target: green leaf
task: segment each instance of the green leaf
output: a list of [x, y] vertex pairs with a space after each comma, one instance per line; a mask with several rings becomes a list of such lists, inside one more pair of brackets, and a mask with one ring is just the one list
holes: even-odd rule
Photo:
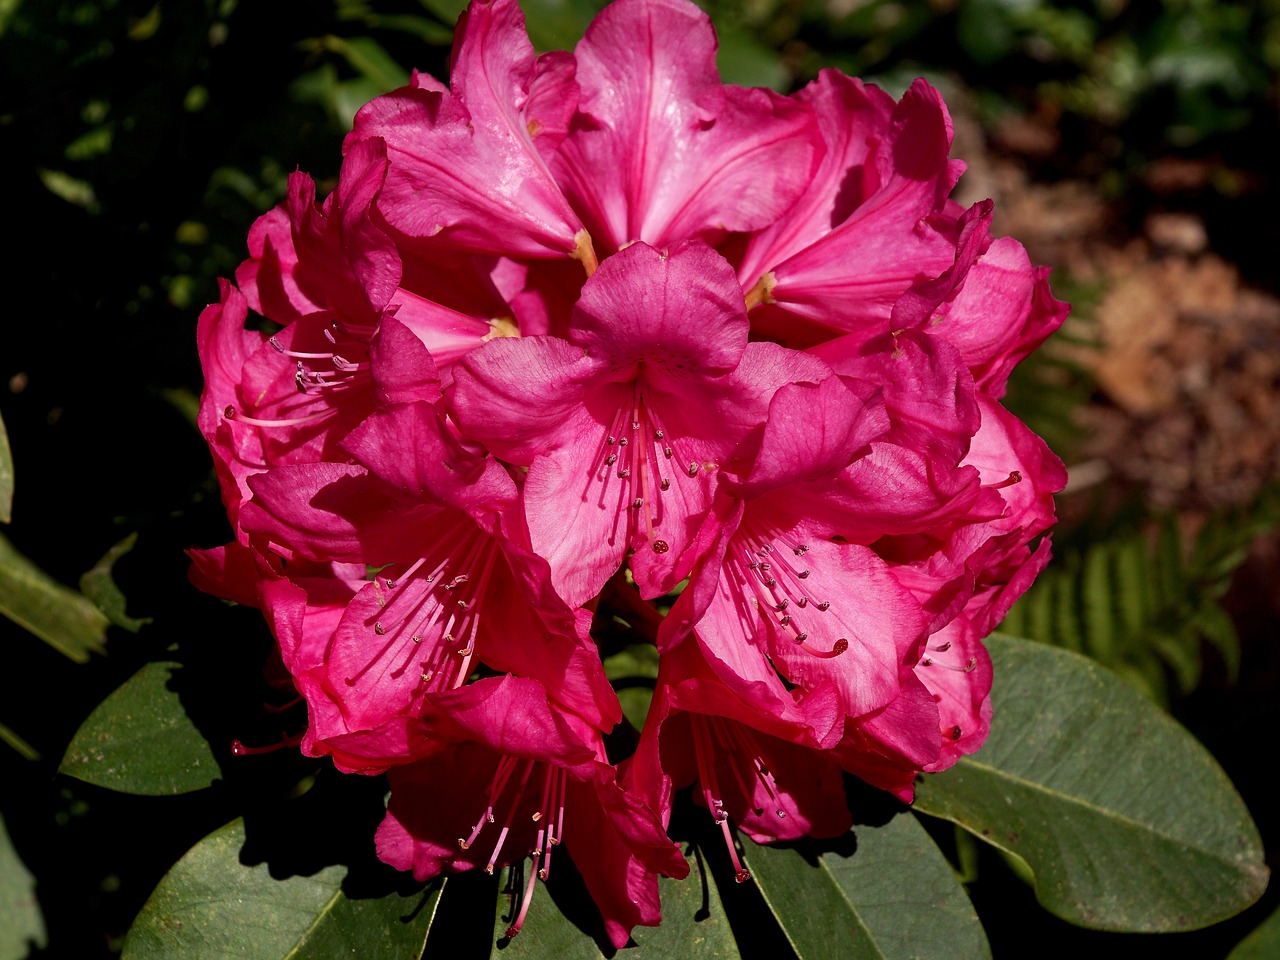
[[1115, 617], [1112, 588], [1116, 581], [1111, 565], [1111, 552], [1109, 542], [1096, 545], [1086, 553], [1084, 560], [1084, 581], [1085, 621], [1090, 642], [1090, 653], [1098, 659], [1106, 661], [1116, 656]]
[[785, 89], [790, 79], [787, 71], [776, 51], [758, 41], [753, 33], [747, 29], [732, 23], [725, 23], [718, 26], [718, 47], [716, 61], [723, 82], [747, 86], [763, 86], [778, 90]]
[[1280, 910], [1276, 910], [1236, 946], [1226, 960], [1280, 960]]
[[116, 544], [88, 571], [80, 578], [80, 588], [84, 595], [97, 606], [112, 624], [135, 633], [143, 626], [151, 622], [153, 618], [136, 618], [126, 615], [126, 599], [112, 578], [112, 567], [119, 558], [131, 551], [137, 540], [136, 531]]
[[652, 697], [654, 681], [658, 674], [658, 651], [652, 643], [629, 645], [604, 659], [603, 664], [606, 675], [614, 684], [625, 718], [638, 730], [643, 728]]
[[42, 913], [35, 895], [35, 879], [22, 862], [12, 844], [2, 819], [0, 819], [0, 960], [20, 960], [30, 954], [32, 946], [43, 948], [46, 944], [46, 932]]
[[32, 761], [38, 761], [41, 755], [38, 751], [14, 731], [0, 722], [0, 740], [26, 759]]
[[496, 914], [491, 955], [492, 960], [516, 960], [523, 957], [532, 960], [601, 960], [602, 954], [595, 940], [566, 917], [540, 882], [535, 882], [526, 918], [517, 936], [507, 939], [504, 934], [514, 920], [511, 890], [517, 891], [514, 907], [518, 913], [531, 863], [526, 859], [519, 868], [506, 868], [502, 874], [501, 894], [496, 899]]
[[1233, 621], [1226, 611], [1213, 600], [1206, 597], [1193, 617], [1192, 623], [1199, 633], [1215, 647], [1222, 658], [1230, 682], [1235, 683], [1239, 676], [1240, 658], [1240, 643]]
[[233, 957], [245, 960], [334, 960], [356, 956], [364, 960], [418, 960], [434, 917], [440, 886], [406, 897], [393, 893], [380, 898], [352, 899], [343, 894], [344, 866], [329, 866], [312, 875], [274, 879], [267, 864], [248, 866], [240, 863], [239, 852], [246, 838], [243, 820], [236, 820], [199, 841], [164, 877], [139, 914], [124, 944], [123, 960], [212, 960]]
[[[662, 907], [662, 923], [659, 927], [636, 926], [631, 933], [642, 957], [678, 957], [682, 960], [720, 959], [738, 960], [740, 954], [712, 876], [697, 854], [685, 853], [691, 874], [682, 882], [659, 876], [658, 881]], [[595, 940], [569, 920], [538, 882], [520, 933], [509, 940], [501, 935], [512, 923], [511, 877], [519, 879], [518, 889], [522, 895], [527, 874], [509, 869], [503, 873], [502, 893], [498, 898], [494, 934], [497, 939], [491, 953], [492, 960], [547, 960], [600, 960], [603, 956]]]
[[624, 716], [636, 730], [643, 730], [654, 692], [651, 687], [641, 686], [628, 686], [615, 690]]
[[154, 796], [184, 793], [207, 787], [221, 772], [207, 742], [186, 715], [177, 693], [170, 689], [169, 680], [178, 663], [158, 662], [148, 664], [100, 703], [76, 732], [58, 768], [61, 772], [96, 785], [121, 792]]
[[840, 960], [928, 958], [955, 960], [991, 957], [985, 934], [966, 894], [951, 867], [915, 817], [903, 813], [882, 826], [856, 826], [856, 848], [852, 854], [823, 853], [814, 864], [794, 848], [757, 845], [743, 838], [747, 865], [800, 960], [835, 958]]
[[587, 0], [526, 0], [521, 4], [525, 12], [530, 39], [539, 53], [554, 50], [572, 50], [603, 4]]
[[380, 44], [368, 37], [346, 38], [328, 34], [317, 41], [319, 47], [343, 57], [351, 68], [373, 84], [373, 90], [379, 93], [386, 93], [408, 84], [409, 72], [396, 61]]
[[0, 613], [37, 636], [75, 662], [88, 662], [91, 652], [104, 653], [103, 643], [109, 620], [96, 606], [81, 594], [55, 581], [12, 547], [8, 540], [0, 535]]
[[677, 957], [692, 960], [700, 958], [725, 958], [735, 960], [740, 957], [738, 944], [726, 918], [724, 907], [715, 883], [701, 855], [685, 852], [691, 873], [683, 881], [659, 877], [663, 921], [659, 927], [635, 927], [632, 936], [647, 957]]
[[604, 659], [603, 666], [606, 676], [611, 680], [638, 678], [653, 680], [658, 677], [659, 656], [656, 646], [651, 643], [638, 643], [629, 645]]
[[943, 773], [925, 777], [918, 789], [915, 810], [955, 822], [990, 843], [1023, 859], [1034, 873], [1038, 900], [1051, 912], [1080, 926], [1117, 931], [1154, 932], [1197, 929], [1238, 913], [1262, 895], [1268, 875], [1257, 830], [1238, 794], [1214, 759], [1184, 728], [1109, 672], [1086, 658], [1041, 644], [994, 634], [987, 642], [995, 665], [992, 730], [984, 749]]
[[14, 486], [14, 471], [11, 450], [2, 416], [0, 418], [0, 523], [11, 523]]

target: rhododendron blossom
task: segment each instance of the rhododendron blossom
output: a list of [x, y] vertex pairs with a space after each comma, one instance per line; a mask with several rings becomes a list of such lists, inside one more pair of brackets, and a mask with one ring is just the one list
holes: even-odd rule
[[[991, 663], [981, 642], [1045, 564], [1063, 466], [1001, 402], [1009, 373], [1067, 314], [1016, 240], [992, 237], [990, 201], [964, 209], [949, 198], [964, 165], [949, 157], [952, 123], [939, 93], [919, 79], [899, 98], [830, 70], [792, 96], [720, 83], [710, 20], [687, 0], [615, 0], [572, 51], [535, 55], [515, 0], [475, 0], [459, 22], [448, 83], [421, 73], [357, 114], [335, 192], [319, 203], [309, 176], [293, 174], [286, 199], [251, 229], [248, 258], [197, 327], [206, 385], [199, 415], [236, 537], [224, 548], [194, 552], [193, 578], [203, 589], [262, 608], [309, 717], [300, 748], [349, 772], [388, 774], [392, 796], [376, 841], [381, 858], [421, 878], [532, 860], [506, 936], [516, 936], [554, 860], [572, 858], [616, 947], [661, 918], [656, 876], [683, 877], [689, 867], [664, 828], [683, 789], [719, 824], [737, 878], [749, 877], [735, 847], [735, 828], [759, 842], [840, 835], [851, 826], [843, 779], [851, 774], [910, 803], [916, 779], [980, 748], [990, 726]], [[632, 643], [655, 644], [661, 662], [646, 720], [621, 758], [605, 745], [623, 715], [604, 661]]]

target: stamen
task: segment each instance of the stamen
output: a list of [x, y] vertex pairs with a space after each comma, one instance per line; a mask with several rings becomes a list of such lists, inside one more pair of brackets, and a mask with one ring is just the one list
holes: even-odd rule
[[289, 747], [297, 746], [303, 739], [304, 733], [291, 736], [283, 734], [280, 742], [258, 746], [247, 746], [238, 739], [233, 739], [230, 744], [230, 751], [232, 755], [238, 757], [271, 753]]
[[1023, 478], [1020, 471], [1015, 470], [1010, 472], [1008, 476], [1005, 480], [990, 484], [983, 484], [983, 487], [989, 489], [1001, 489], [1021, 482]]
[[494, 847], [484, 870], [488, 875], [493, 873], [503, 845], [509, 833], [511, 824], [522, 797], [536, 761], [529, 758], [526, 762], [524, 772], [515, 792], [511, 805]]
[[518, 759], [504, 755], [500, 760], [494, 775], [485, 793], [487, 803], [484, 811], [468, 837], [458, 839], [458, 845], [461, 850], [468, 850], [478, 837], [485, 824], [496, 822], [493, 811], [497, 799], [501, 794], [511, 774], [518, 763]]

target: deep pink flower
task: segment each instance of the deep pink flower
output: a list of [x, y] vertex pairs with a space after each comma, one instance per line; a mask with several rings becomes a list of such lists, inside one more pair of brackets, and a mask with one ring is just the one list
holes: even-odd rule
[[[346, 141], [338, 188], [320, 203], [310, 177], [294, 173], [286, 200], [252, 227], [248, 258], [200, 319], [197, 336], [207, 380], [199, 415], [236, 537], [226, 548], [194, 552], [194, 582], [263, 610], [310, 716], [302, 750], [352, 772], [388, 772], [393, 795], [377, 840], [380, 856], [420, 877], [534, 859], [512, 934], [563, 839], [619, 948], [634, 925], [659, 922], [656, 874], [683, 875], [687, 864], [664, 834], [674, 790], [687, 787], [719, 823], [741, 879], [732, 829], [764, 842], [846, 831], [845, 773], [911, 801], [919, 773], [942, 770], [980, 747], [991, 724], [991, 665], [981, 642], [1046, 563], [1062, 464], [1000, 403], [1011, 369], [1063, 321], [1066, 311], [1017, 241], [992, 237], [989, 200], [965, 210], [948, 198], [964, 165], [950, 158], [952, 123], [939, 93], [920, 79], [899, 99], [829, 69], [793, 97], [721, 84], [709, 18], [685, 0], [616, 0], [598, 16], [574, 51], [535, 56], [516, 0], [474, 0], [458, 25], [448, 86], [426, 75], [362, 108]], [[622, 716], [595, 644], [602, 630], [658, 645], [659, 679], [635, 755], [613, 767], [601, 739]], [[281, 328], [272, 336], [246, 327], [252, 309]]]
[[360, 110], [344, 150], [348, 155], [370, 136], [385, 139], [392, 165], [380, 207], [392, 228], [412, 238], [439, 238], [454, 249], [526, 257], [572, 256], [594, 270], [595, 258], [590, 238], [553, 178], [541, 149], [553, 150], [565, 134], [578, 99], [573, 58], [565, 53], [535, 57], [516, 0], [496, 0], [490, 3], [473, 3], [457, 24], [450, 87], [415, 71], [410, 86], [372, 101]]
[[811, 113], [802, 106], [770, 91], [721, 85], [715, 63], [716, 38], [708, 16], [691, 4], [673, 0], [620, 0], [607, 6], [593, 22], [575, 51], [581, 96], [570, 132], [550, 161], [553, 172], [602, 253], [611, 253], [636, 240], [661, 248], [690, 238], [714, 242], [726, 231], [748, 231], [767, 226], [789, 209], [800, 195], [823, 148]]
[[376, 834], [379, 857], [399, 869], [412, 869], [418, 879], [480, 867], [492, 873], [496, 867], [532, 856], [522, 908], [506, 935], [518, 933], [538, 878], [545, 880], [551, 872], [555, 848], [563, 843], [601, 912], [608, 937], [617, 949], [625, 945], [633, 925], [656, 925], [660, 920], [656, 873], [683, 878], [689, 869], [678, 848], [666, 837], [661, 819], [640, 798], [618, 786], [615, 769], [606, 761], [599, 732], [554, 709], [536, 682], [508, 677], [481, 680], [464, 689], [433, 696], [420, 718], [433, 743], [445, 744], [423, 760], [392, 770], [388, 815]]
[[942, 273], [954, 260], [955, 243], [939, 227], [947, 196], [964, 167], [946, 159], [952, 136], [951, 121], [939, 93], [922, 80], [916, 81], [889, 115], [883, 93], [827, 70], [796, 98], [814, 106], [829, 151], [818, 176], [809, 181], [800, 214], [749, 238], [739, 277], [750, 290], [753, 329], [792, 345], [803, 346], [846, 332], [870, 336], [885, 332], [893, 303], [916, 281]]
[[[367, 565], [381, 572], [348, 593], [342, 608], [321, 619], [322, 628], [300, 631], [297, 656], [307, 665], [303, 692], [313, 704], [313, 738], [351, 755], [362, 751], [369, 769], [430, 749], [412, 724], [425, 697], [462, 685], [478, 664], [538, 679], [562, 703], [599, 726], [611, 726], [621, 714], [578, 617], [538, 583], [546, 583], [546, 567], [502, 526], [515, 501], [515, 486], [498, 464], [461, 446], [430, 405], [414, 403], [371, 417], [345, 441], [347, 450], [365, 464], [312, 464], [277, 468], [250, 480], [255, 499], [244, 510], [245, 529], [270, 543], [273, 550], [308, 559]], [[316, 618], [309, 588], [304, 617]]]
[[679, 562], [708, 505], [719, 472], [745, 469], [743, 444], [764, 421], [770, 396], [782, 384], [829, 375], [821, 361], [771, 344], [749, 343], [740, 290], [727, 263], [703, 244], [685, 243], [663, 253], [639, 242], [606, 260], [584, 287], [567, 338], [539, 337], [494, 341], [464, 358], [457, 367], [451, 401], [464, 434], [486, 444], [500, 459], [528, 468], [523, 500], [533, 549], [551, 563], [553, 584], [570, 605], [580, 605], [595, 595], [633, 548], [632, 568], [646, 598], [669, 591], [688, 569]]
[[731, 841], [730, 823], [760, 842], [839, 835], [851, 824], [840, 773], [833, 755], [819, 748], [840, 738], [843, 727], [839, 704], [831, 684], [804, 694], [802, 704], [780, 703], [760, 694], [759, 681], [722, 678], [712, 666], [713, 658], [696, 636], [665, 652], [639, 747], [626, 769], [626, 780], [667, 817], [671, 790], [695, 784], [694, 797], [720, 825], [740, 879], [746, 879]]

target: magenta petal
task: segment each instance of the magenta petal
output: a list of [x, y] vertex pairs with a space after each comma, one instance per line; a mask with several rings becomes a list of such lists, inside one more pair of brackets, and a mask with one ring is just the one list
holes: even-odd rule
[[741, 292], [732, 269], [723, 257], [702, 243], [684, 242], [664, 251], [639, 242], [603, 261], [599, 269], [585, 285], [572, 319], [569, 339], [593, 356], [606, 357], [615, 369], [643, 363], [645, 374], [672, 379], [718, 376], [734, 370], [747, 344], [748, 326]]
[[501, 513], [516, 497], [515, 485], [504, 469], [494, 460], [465, 445], [450, 429], [439, 410], [431, 403], [400, 404], [371, 415], [344, 439], [343, 447], [373, 474], [413, 500], [440, 504], [460, 510]]
[[832, 477], [846, 466], [857, 453], [890, 426], [879, 391], [871, 384], [833, 376], [819, 383], [790, 383], [780, 388], [770, 402], [769, 417], [756, 459], [746, 482], [732, 486], [734, 495], [751, 499], [788, 484]]
[[818, 168], [806, 183], [804, 193], [783, 217], [770, 226], [751, 235], [738, 275], [747, 289], [771, 266], [784, 262], [842, 223], [879, 185], [879, 171], [874, 168], [875, 144], [888, 132], [894, 101], [885, 91], [832, 69], [823, 69], [817, 78], [795, 95], [795, 99], [813, 108], [826, 149]]
[[432, 355], [424, 345], [422, 339], [396, 317], [384, 316], [370, 342], [371, 373], [379, 402], [383, 404], [406, 403], [418, 401], [435, 402], [442, 397], [440, 379]]
[[[300, 172], [290, 175], [288, 204], [298, 262], [293, 275], [307, 298], [346, 321], [372, 326], [399, 284], [400, 259], [391, 241], [368, 221], [373, 200], [381, 188], [386, 169], [385, 150], [380, 140], [364, 142], [344, 162], [339, 188], [318, 208], [315, 202], [315, 185], [309, 176]], [[351, 260], [360, 264], [359, 277]]]
[[906, 93], [894, 113], [881, 162], [885, 167], [880, 188], [834, 229], [782, 263], [773, 265], [774, 282], [768, 294], [781, 308], [827, 327], [831, 331], [886, 331], [893, 302], [916, 281], [938, 275], [954, 262], [955, 244], [926, 220], [941, 211], [958, 172], [946, 162], [951, 140], [951, 121], [937, 91], [919, 79]]
[[238, 542], [233, 541], [225, 546], [206, 550], [192, 549], [186, 551], [193, 564], [188, 571], [188, 578], [194, 586], [206, 593], [231, 600], [241, 605], [256, 608], [262, 606], [261, 583], [263, 578], [257, 553]]
[[576, 50], [582, 95], [580, 117], [552, 163], [558, 179], [603, 250], [614, 251], [637, 239], [661, 247], [686, 238], [712, 239], [724, 230], [750, 230], [765, 226], [787, 210], [802, 189], [821, 148], [811, 113], [802, 106], [770, 92], [721, 86], [715, 64], [716, 39], [708, 17], [693, 4], [669, 0], [620, 0], [606, 7], [590, 26]]
[[937, 760], [923, 768], [928, 772], [936, 772], [952, 766], [959, 757], [976, 752], [985, 741], [990, 727], [992, 712], [989, 696], [993, 672], [990, 656], [975, 634], [967, 618], [961, 616], [930, 638], [925, 655], [915, 673], [924, 683], [937, 702], [941, 732], [941, 754]]
[[831, 341], [811, 350], [840, 373], [880, 384], [892, 428], [884, 438], [921, 453], [947, 466], [955, 464], [965, 455], [982, 419], [974, 383], [956, 348], [944, 339], [909, 329], [892, 338], [884, 337], [860, 344], [855, 336]]
[[869, 783], [892, 793], [904, 802], [910, 803], [914, 795], [914, 783], [918, 772], [935, 762], [940, 754], [939, 708], [930, 691], [913, 673], [904, 677], [903, 691], [891, 703], [869, 715], [849, 721], [844, 737], [832, 753], [842, 767]]
[[464, 434], [485, 444], [501, 458], [526, 467], [537, 456], [577, 445], [592, 431], [592, 416], [582, 405], [590, 380], [599, 374], [601, 363], [587, 356], [583, 349], [555, 337], [500, 338], [467, 355], [453, 370], [454, 386], [449, 399]]
[[867, 548], [852, 544], [839, 544], [811, 537], [801, 530], [777, 531], [749, 505], [742, 525], [731, 543], [721, 573], [722, 586], [699, 628], [709, 645], [714, 637], [718, 657], [726, 645], [743, 645], [767, 652], [771, 662], [789, 682], [809, 691], [830, 682], [835, 688], [845, 715], [864, 715], [892, 701], [900, 690], [902, 666], [920, 638], [923, 624], [918, 606], [890, 574], [885, 564]]
[[246, 330], [247, 304], [242, 294], [228, 281], [220, 280], [220, 303], [208, 305], [201, 313], [197, 325], [197, 343], [205, 378], [196, 424], [212, 451], [223, 502], [233, 526], [238, 526], [239, 506], [251, 496], [246, 480], [249, 475], [266, 467], [260, 434], [254, 429], [236, 429], [224, 419], [227, 407], [234, 409], [239, 400], [239, 386], [246, 360], [265, 345], [265, 337], [258, 332]]
[[564, 78], [565, 64], [559, 64], [556, 85], [559, 96], [530, 96], [539, 74], [516, 0], [476, 1], [460, 21], [454, 51], [451, 92], [424, 82], [375, 99], [360, 110], [346, 148], [349, 153], [361, 139], [382, 137], [392, 164], [378, 205], [391, 227], [412, 237], [430, 237], [443, 232], [457, 249], [541, 258], [576, 254], [582, 226], [562, 196], [534, 143], [541, 119], [529, 113], [530, 108], [548, 109], [547, 126], [553, 130], [563, 125], [564, 98], [572, 102], [573, 85]]
[[254, 476], [249, 482], [255, 498], [242, 510], [242, 523], [246, 530], [266, 538], [277, 550], [311, 559], [383, 563], [395, 558], [398, 544], [405, 535], [408, 517], [395, 511], [397, 504], [388, 489], [358, 465], [319, 463], [285, 466]]
[[250, 230], [248, 237], [249, 257], [236, 269], [236, 281], [252, 309], [278, 323], [288, 323], [304, 315], [318, 311], [321, 307], [299, 290], [296, 279], [297, 253], [294, 247], [289, 215], [285, 205], [281, 204], [259, 217]]

